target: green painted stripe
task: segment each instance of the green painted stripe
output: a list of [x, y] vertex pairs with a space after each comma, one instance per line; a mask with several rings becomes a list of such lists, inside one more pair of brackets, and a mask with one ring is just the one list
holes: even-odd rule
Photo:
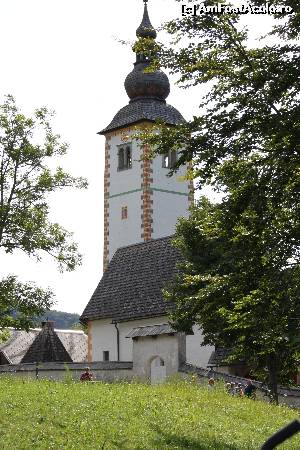
[[181, 192], [168, 190], [157, 188], [151, 187], [150, 189], [154, 191], [158, 191], [161, 192], [174, 194], [187, 196], [190, 194]]
[[[150, 190], [167, 193], [181, 195], [187, 196], [190, 194], [177, 191], [174, 191], [157, 188], [151, 186], [149, 189]], [[111, 195], [110, 194], [109, 198], [112, 198], [121, 196], [137, 192], [143, 191], [142, 187], [141, 189], [137, 189], [120, 193]]]
[[142, 191], [141, 187], [140, 189], [137, 189], [129, 191], [116, 194], [110, 195], [109, 198], [112, 198], [125, 195], [137, 192]]

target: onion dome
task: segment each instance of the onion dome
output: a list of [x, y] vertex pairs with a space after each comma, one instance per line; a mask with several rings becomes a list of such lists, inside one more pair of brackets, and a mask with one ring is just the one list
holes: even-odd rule
[[130, 72], [125, 81], [125, 88], [131, 102], [145, 97], [149, 98], [153, 98], [161, 101], [165, 101], [170, 92], [170, 86], [169, 81], [167, 75], [163, 72], [158, 70], [153, 72], [148, 73], [144, 71], [150, 63], [145, 62], [141, 62], [136, 64], [132, 72]]
[[156, 31], [152, 25], [150, 21], [148, 13], [147, 4], [148, 0], [144, 0], [145, 5], [144, 8], [144, 12], [142, 21], [140, 25], [137, 29], [136, 32], [136, 36], [139, 38], [151, 38], [155, 39], [157, 35]]

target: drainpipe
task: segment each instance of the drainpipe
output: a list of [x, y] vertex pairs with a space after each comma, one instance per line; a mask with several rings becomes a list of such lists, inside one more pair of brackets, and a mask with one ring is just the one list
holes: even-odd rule
[[117, 322], [113, 322], [114, 325], [116, 329], [117, 333], [117, 360], [119, 363], [120, 359], [120, 343], [119, 330], [117, 325], [119, 324]]

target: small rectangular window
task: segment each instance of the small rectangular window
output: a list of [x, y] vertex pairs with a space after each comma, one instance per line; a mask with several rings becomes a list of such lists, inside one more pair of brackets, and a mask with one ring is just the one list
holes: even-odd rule
[[118, 152], [118, 170], [126, 170], [132, 168], [132, 151], [130, 143], [119, 147]]
[[128, 217], [128, 211], [127, 206], [123, 206], [125, 207], [122, 207], [121, 216], [122, 220], [129, 218]]
[[109, 351], [103, 351], [103, 361], [109, 361]]

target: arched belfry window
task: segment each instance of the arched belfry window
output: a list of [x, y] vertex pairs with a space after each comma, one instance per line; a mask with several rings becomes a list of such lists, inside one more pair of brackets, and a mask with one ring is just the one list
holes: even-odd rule
[[126, 145], [119, 146], [118, 151], [118, 170], [126, 170], [131, 168], [132, 166], [132, 149], [130, 144], [126, 144]]
[[177, 154], [176, 150], [173, 150], [163, 155], [162, 163], [162, 167], [170, 169], [174, 167], [177, 161]]

